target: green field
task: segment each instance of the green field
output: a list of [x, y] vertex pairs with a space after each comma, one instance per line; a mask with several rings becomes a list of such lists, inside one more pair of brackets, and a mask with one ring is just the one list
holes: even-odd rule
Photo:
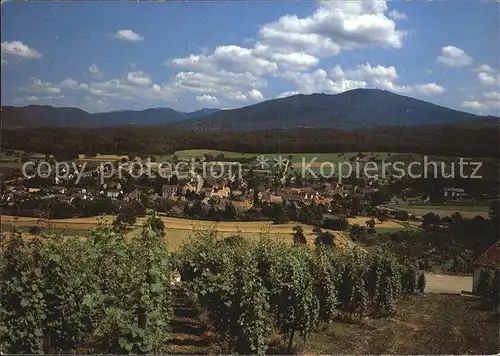
[[[175, 154], [178, 158], [186, 159], [195, 158], [200, 158], [207, 154], [214, 156], [222, 153], [225, 157], [238, 158], [248, 158], [262, 156], [271, 159], [281, 156], [288, 159], [291, 154], [291, 163], [302, 163], [302, 157], [308, 162], [315, 157], [317, 158], [316, 162], [326, 162], [326, 161], [335, 163], [347, 160], [352, 156], [356, 156], [359, 152], [333, 153], [289, 153], [285, 152], [281, 153], [245, 153], [226, 151], [203, 149], [195, 149], [191, 150], [176, 151]], [[385, 159], [389, 154], [386, 152], [362, 152], [366, 156], [377, 156], [381, 159]]]
[[[191, 149], [174, 152], [176, 156], [181, 159], [201, 158], [208, 153], [214, 157], [221, 153], [227, 158], [248, 158], [261, 156], [269, 160], [267, 162], [271, 166], [275, 163], [274, 159], [280, 156], [287, 159], [291, 155], [291, 162], [296, 171], [300, 170], [303, 160], [310, 169], [316, 173], [320, 172], [320, 167], [323, 162], [329, 162], [333, 164], [335, 169], [334, 173], [343, 168], [337, 165], [341, 162], [349, 162], [349, 159], [358, 155], [358, 152], [326, 153], [291, 153], [287, 152], [273, 153], [249, 153], [226, 151], [207, 149]], [[416, 175], [424, 173], [424, 157], [427, 157], [427, 171], [429, 176], [438, 175], [452, 173], [452, 162], [455, 172], [458, 168], [459, 157], [449, 157], [433, 155], [425, 155], [416, 153], [362, 152], [365, 157], [372, 156], [384, 162], [385, 162], [386, 175], [390, 175], [392, 169], [391, 165], [398, 162], [397, 169], [404, 167], [407, 174], [410, 173]], [[464, 157], [465, 161], [470, 160], [483, 162], [480, 173], [484, 177], [490, 179], [494, 179], [498, 178], [498, 174], [499, 160], [490, 158], [475, 158], [475, 159]], [[165, 161], [170, 159], [172, 155], [158, 155], [157, 160]], [[465, 165], [464, 170], [465, 174], [472, 174], [472, 167]], [[323, 172], [328, 175], [331, 171], [331, 167], [325, 164]], [[419, 162], [420, 164], [407, 167], [414, 162]], [[377, 172], [370, 168], [370, 174], [376, 174]], [[435, 169], [431, 162], [436, 162], [437, 166]], [[380, 165], [378, 173], [381, 174], [382, 166]], [[347, 169], [346, 165], [343, 169]], [[355, 165], [352, 169], [356, 169]], [[362, 173], [362, 165], [360, 168]]]

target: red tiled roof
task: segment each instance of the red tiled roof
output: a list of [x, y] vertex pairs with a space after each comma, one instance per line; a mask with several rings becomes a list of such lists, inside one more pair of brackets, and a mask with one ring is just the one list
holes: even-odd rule
[[479, 256], [475, 262], [477, 266], [493, 268], [500, 268], [500, 241], [497, 241], [497, 242], [489, 247], [483, 254]]

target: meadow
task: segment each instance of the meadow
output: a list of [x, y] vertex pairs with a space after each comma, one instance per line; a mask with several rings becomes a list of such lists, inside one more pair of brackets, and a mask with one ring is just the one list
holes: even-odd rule
[[[313, 227], [299, 223], [291, 222], [284, 224], [274, 224], [270, 222], [257, 221], [253, 222], [241, 221], [225, 221], [219, 222], [177, 218], [167, 217], [161, 217], [165, 225], [166, 238], [169, 250], [174, 251], [178, 249], [183, 243], [200, 231], [215, 230], [222, 236], [239, 235], [246, 238], [255, 238], [262, 234], [268, 234], [274, 238], [282, 240], [288, 243], [293, 243], [293, 227], [297, 225], [302, 226], [309, 243], [313, 243], [315, 236], [313, 232]], [[56, 219], [46, 220], [41, 225], [38, 218], [5, 216], [1, 216], [2, 231], [8, 231], [14, 227], [22, 228], [26, 233], [30, 227], [43, 225], [47, 229], [55, 231], [62, 231], [80, 236], [85, 236], [85, 231], [95, 228], [100, 225], [111, 225], [114, 217], [108, 214], [107, 216], [84, 218]], [[339, 243], [346, 245], [354, 244], [343, 232], [324, 229], [324, 231], [330, 231], [336, 238]], [[141, 227], [144, 223], [146, 218], [139, 217], [135, 225], [130, 230], [126, 235], [131, 237], [140, 233]]]

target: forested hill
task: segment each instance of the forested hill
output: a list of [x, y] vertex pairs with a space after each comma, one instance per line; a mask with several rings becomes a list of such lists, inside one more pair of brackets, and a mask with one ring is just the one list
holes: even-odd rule
[[[388, 91], [375, 89], [356, 89], [334, 95], [321, 94], [299, 95], [271, 100], [233, 110], [224, 110], [196, 120], [188, 120], [178, 124], [182, 127], [190, 127], [199, 130], [255, 130], [281, 128], [314, 128], [357, 129], [381, 126], [404, 126], [478, 124], [483, 123], [483, 117], [468, 113], [455, 110], [413, 98], [392, 93]], [[491, 120], [486, 120], [487, 124], [491, 124]]]
[[233, 110], [203, 109], [188, 113], [166, 108], [156, 108], [137, 111], [119, 111], [103, 113], [91, 113], [75, 108], [57, 108], [50, 106], [39, 106], [33, 105], [22, 107], [2, 106], [2, 124], [4, 128], [23, 128], [51, 126], [60, 127], [112, 127], [124, 125], [144, 126], [159, 125], [168, 125], [197, 131], [230, 130], [235, 131], [285, 129], [291, 128], [340, 129], [361, 129], [390, 126], [457, 125], [490, 126], [498, 123], [499, 118], [483, 117], [455, 110], [420, 100], [377, 89], [357, 89], [334, 95], [321, 94], [299, 95], [267, 101]]
[[102, 113], [90, 113], [77, 108], [65, 107], [58, 107], [35, 105], [23, 106], [25, 107], [2, 106], [2, 124], [4, 128], [26, 128], [52, 126], [59, 127], [111, 127], [123, 125], [136, 125], [140, 126], [161, 125], [191, 119], [195, 119], [215, 113], [220, 109], [203, 109], [187, 113], [174, 110], [170, 108], [157, 108], [135, 111], [131, 110], [117, 111]]

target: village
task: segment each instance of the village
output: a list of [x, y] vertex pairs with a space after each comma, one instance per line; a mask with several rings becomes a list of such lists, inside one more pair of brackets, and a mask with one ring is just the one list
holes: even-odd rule
[[[153, 209], [162, 216], [211, 220], [242, 220], [249, 221], [270, 220], [276, 223], [292, 221], [321, 226], [327, 217], [334, 228], [345, 229], [344, 219], [359, 216], [375, 217], [380, 221], [389, 219], [421, 221], [421, 216], [398, 208], [412, 204], [425, 204], [436, 199], [441, 202], [459, 202], [471, 199], [463, 188], [445, 187], [436, 192], [429, 192], [422, 188], [412, 186], [407, 180], [391, 177], [382, 179], [362, 177], [349, 177], [341, 181], [336, 177], [306, 177], [289, 163], [263, 169], [255, 159], [230, 160], [208, 155], [195, 160], [179, 159], [168, 162], [157, 163], [146, 157], [129, 159], [89, 167], [83, 172], [81, 164], [66, 165], [70, 168], [57, 176], [32, 173], [12, 179], [3, 181], [0, 202], [4, 215], [58, 218], [88, 217], [104, 214], [132, 214], [138, 216], [144, 215], [147, 209]], [[42, 160], [46, 170], [55, 171], [55, 161]], [[369, 161], [370, 157], [362, 158]]]

